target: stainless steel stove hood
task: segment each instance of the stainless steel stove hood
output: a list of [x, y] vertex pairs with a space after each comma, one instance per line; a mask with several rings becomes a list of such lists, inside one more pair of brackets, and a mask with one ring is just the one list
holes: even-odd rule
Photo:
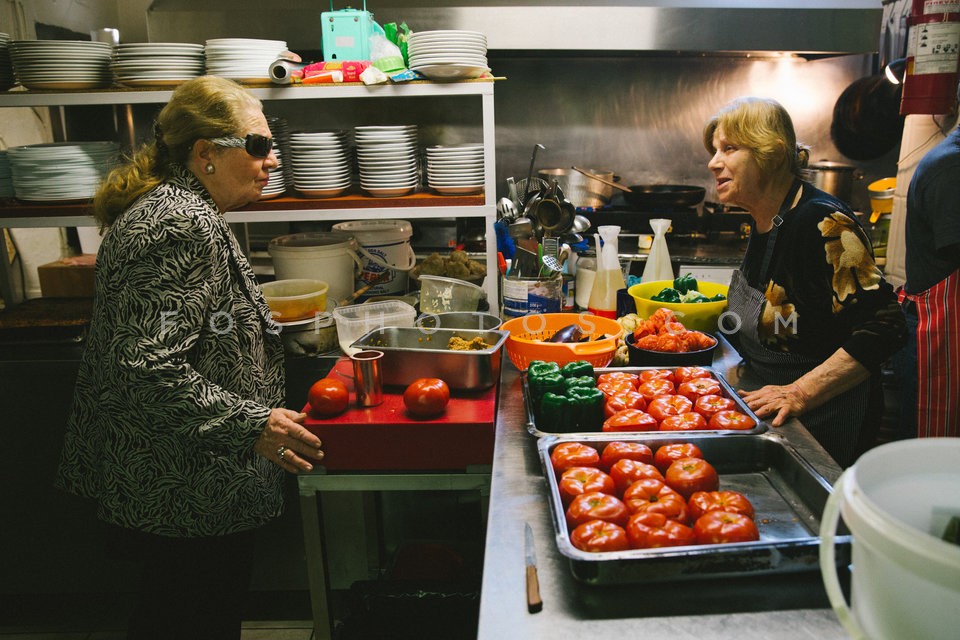
[[[405, 22], [416, 30], [469, 29], [486, 33], [491, 51], [540, 52], [601, 52], [627, 54], [634, 52], [735, 53], [863, 54], [878, 50], [882, 0], [610, 0], [590, 3], [553, 0], [471, 2], [466, 0], [371, 0], [365, 4], [378, 22]], [[318, 48], [320, 11], [330, 9], [326, 1], [289, 0], [269, 6], [250, 0], [156, 0], [147, 12], [150, 40], [197, 41], [213, 37], [266, 37], [286, 39], [292, 48]], [[347, 3], [335, 1], [336, 8], [344, 8]], [[362, 1], [354, 0], [352, 6], [362, 6]]]

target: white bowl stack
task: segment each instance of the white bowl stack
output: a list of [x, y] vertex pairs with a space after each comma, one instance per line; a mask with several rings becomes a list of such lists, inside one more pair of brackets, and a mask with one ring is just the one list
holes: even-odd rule
[[92, 198], [102, 180], [117, 161], [119, 156], [119, 144], [106, 141], [46, 143], [11, 147], [8, 152], [15, 195], [18, 199], [29, 201], [64, 201], [87, 200]]
[[111, 66], [117, 82], [126, 86], [136, 87], [145, 86], [172, 86], [203, 74], [205, 69], [204, 45], [187, 43], [152, 42], [150, 43], [126, 43], [117, 45], [114, 50]]
[[0, 90], [6, 90], [13, 86], [15, 83], [10, 53], [10, 36], [5, 33], [0, 33]]
[[294, 188], [301, 194], [308, 197], [333, 197], [341, 194], [351, 186], [352, 159], [347, 142], [347, 135], [345, 131], [325, 131], [323, 132], [297, 132], [290, 134], [291, 163]]
[[110, 65], [112, 46], [107, 43], [91, 41], [44, 40], [16, 40], [11, 43], [10, 51], [14, 72], [18, 82], [28, 89], [87, 89], [108, 87], [113, 83]]
[[411, 33], [408, 40], [409, 68], [434, 81], [453, 81], [463, 79], [477, 78], [490, 71], [486, 57], [487, 49], [487, 40], [483, 33], [473, 31], [455, 30], [437, 30]]
[[205, 47], [206, 69], [207, 74], [229, 78], [242, 83], [271, 83], [269, 67], [287, 48], [287, 41], [243, 38], [221, 38], [208, 40]]
[[261, 192], [260, 200], [270, 199], [278, 196], [285, 192], [287, 187], [284, 172], [284, 158], [282, 150], [275, 146], [273, 150], [278, 162], [278, 166], [271, 170], [269, 176], [268, 183]]
[[416, 190], [419, 184], [418, 141], [417, 125], [381, 125], [379, 126], [357, 126], [354, 130], [361, 185], [364, 191], [375, 197], [394, 197], [408, 194]]
[[430, 146], [426, 148], [427, 182], [430, 188], [444, 195], [462, 195], [482, 192], [484, 185], [484, 149], [482, 143], [464, 143], [466, 144]]
[[15, 193], [12, 180], [12, 176], [9, 158], [7, 150], [0, 150], [0, 198], [11, 198], [15, 196]]

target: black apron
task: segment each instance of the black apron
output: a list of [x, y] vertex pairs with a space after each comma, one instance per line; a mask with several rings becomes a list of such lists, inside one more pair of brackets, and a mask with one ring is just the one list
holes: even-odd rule
[[[744, 273], [745, 258], [739, 269], [733, 273], [728, 296], [728, 312], [740, 321], [739, 338], [740, 352], [747, 366], [740, 382], [745, 389], [754, 389], [766, 385], [788, 385], [821, 364], [822, 360], [805, 355], [771, 350], [764, 346], [759, 335], [759, 323], [766, 301], [764, 292], [750, 286]], [[843, 467], [852, 464], [861, 447], [860, 439], [870, 404], [872, 380], [868, 380], [801, 415], [801, 422], [835, 460]], [[770, 264], [783, 216], [789, 215], [792, 192], [776, 217], [761, 264], [759, 283], [769, 283]], [[826, 199], [832, 206], [836, 205], [839, 212], [847, 210], [841, 203]]]

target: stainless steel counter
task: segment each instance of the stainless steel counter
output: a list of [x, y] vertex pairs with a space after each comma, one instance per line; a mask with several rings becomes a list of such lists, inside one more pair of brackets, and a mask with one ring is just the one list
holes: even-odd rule
[[[571, 574], [568, 560], [557, 551], [549, 510], [547, 487], [537, 454], [535, 438], [526, 431], [519, 372], [507, 361], [502, 373], [486, 541], [478, 639], [501, 640], [515, 638], [563, 640], [599, 637], [601, 633], [633, 638], [735, 638], [739, 640], [779, 638], [848, 638], [829, 606], [819, 572], [699, 580], [648, 585], [595, 587], [578, 583]], [[796, 419], [777, 430], [829, 481], [833, 483], [842, 471]], [[526, 612], [524, 557], [524, 522], [531, 524], [536, 544], [543, 611], [533, 614]], [[714, 365], [736, 386], [736, 352], [725, 343], [722, 356]]]

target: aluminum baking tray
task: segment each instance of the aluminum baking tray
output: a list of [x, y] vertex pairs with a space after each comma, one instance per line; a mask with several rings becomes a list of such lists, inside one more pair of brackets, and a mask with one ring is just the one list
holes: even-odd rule
[[[546, 436], [538, 440], [538, 448], [548, 489], [557, 545], [561, 554], [569, 559], [571, 570], [577, 580], [590, 584], [619, 584], [819, 570], [819, 526], [825, 504], [832, 490], [831, 485], [783, 438], [775, 433], [726, 435], [721, 433], [687, 434], [653, 432], [633, 434], [598, 434], [573, 437]], [[738, 491], [746, 495], [754, 506], [760, 541], [752, 542], [592, 553], [579, 550], [570, 543], [564, 508], [558, 494], [558, 480], [550, 461], [550, 452], [560, 443], [573, 441], [585, 443], [601, 451], [606, 444], [615, 440], [643, 442], [655, 451], [659, 445], [676, 442], [692, 442], [700, 448], [705, 459], [715, 467], [720, 477], [720, 489]], [[837, 539], [837, 566], [847, 566], [850, 561], [850, 536], [842, 529]]]
[[[499, 379], [503, 346], [510, 332], [499, 330], [444, 329], [420, 327], [381, 327], [368, 332], [352, 343], [351, 347], [359, 349], [372, 349], [384, 352], [381, 364], [382, 383], [388, 386], [406, 386], [418, 378], [431, 377], [443, 379], [451, 389], [464, 390], [483, 390], [495, 385]], [[459, 351], [447, 349], [448, 342], [455, 336], [468, 341], [478, 337], [490, 347], [480, 350]]]
[[[769, 430], [769, 423], [760, 419], [746, 404], [722, 374], [712, 367], [704, 366], [720, 384], [724, 396], [732, 399], [736, 404], [739, 411], [751, 417], [756, 425], [750, 430], [698, 430], [694, 433], [753, 434], [763, 433]], [[527, 424], [527, 430], [533, 435], [539, 437], [547, 435], [585, 435], [592, 432], [563, 433], [550, 431], [547, 425], [537, 425], [536, 419], [527, 377], [527, 370], [521, 371], [522, 388]], [[644, 370], [665, 369], [676, 369], [680, 367], [631, 367], [599, 368], [595, 369], [595, 374], [599, 375], [606, 372], [628, 372], [637, 373]], [[630, 432], [620, 432], [629, 434]]]

